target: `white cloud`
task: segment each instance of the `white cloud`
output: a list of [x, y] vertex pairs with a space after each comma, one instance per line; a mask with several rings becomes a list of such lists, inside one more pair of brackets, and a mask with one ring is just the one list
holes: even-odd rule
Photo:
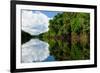
[[27, 10], [23, 10], [22, 13], [22, 30], [32, 35], [38, 35], [42, 33], [46, 32], [50, 29], [48, 28], [49, 22], [49, 18], [44, 14], [39, 11], [33, 11], [35, 12]]
[[54, 18], [49, 18], [47, 19], [52, 20]]
[[41, 41], [37, 39], [31, 39], [30, 41], [22, 45], [22, 63], [30, 63], [36, 61], [42, 61], [46, 59], [50, 54], [49, 49], [49, 44], [45, 42]]

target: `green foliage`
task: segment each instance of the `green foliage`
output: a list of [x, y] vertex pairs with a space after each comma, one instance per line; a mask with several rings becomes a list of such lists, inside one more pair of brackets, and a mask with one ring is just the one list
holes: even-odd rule
[[[56, 60], [60, 61], [65, 60], [82, 60], [89, 59], [90, 57], [90, 44], [89, 46], [90, 42], [90, 15], [89, 13], [73, 12], [61, 12], [63, 13], [59, 13], [52, 18], [54, 19], [49, 20], [49, 31], [45, 33], [41, 34], [38, 36], [32, 36], [33, 38], [37, 37], [41, 40], [48, 42], [50, 46], [49, 48], [51, 55], [53, 55], [54, 56]], [[23, 37], [27, 36], [25, 35], [25, 33]], [[24, 41], [23, 38], [22, 40]]]
[[[55, 16], [54, 17], [53, 19], [49, 21], [49, 29], [50, 29], [47, 34], [46, 32], [44, 35], [45, 40], [44, 38], [45, 42], [46, 41], [45, 39], [49, 40], [50, 50], [51, 54], [57, 59], [55, 60], [76, 60], [89, 59], [90, 56], [89, 55], [90, 51], [89, 53], [90, 46], [89, 48], [89, 39], [88, 36], [89, 38], [90, 24], [90, 17], [89, 13], [85, 13], [71, 12], [62, 12], [64, 13], [59, 13]], [[64, 38], [57, 38], [57, 36], [60, 36]], [[45, 37], [49, 37], [48, 36], [53, 38], [49, 38], [49, 39]], [[87, 45], [88, 47], [84, 47]], [[71, 37], [68, 37], [69, 36]]]
[[83, 48], [82, 44], [78, 43], [76, 44], [71, 45], [71, 59], [74, 60], [78, 60], [89, 59], [85, 57], [84, 58], [85, 54], [83, 54], [84, 50], [83, 52]]

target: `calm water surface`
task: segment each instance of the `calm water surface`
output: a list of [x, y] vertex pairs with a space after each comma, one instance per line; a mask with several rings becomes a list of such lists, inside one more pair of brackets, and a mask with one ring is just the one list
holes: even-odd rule
[[22, 45], [22, 63], [26, 63], [37, 62], [42, 62], [40, 61], [44, 62], [47, 61], [45, 62], [50, 61], [54, 61], [55, 59], [51, 54], [50, 56], [49, 45], [47, 42], [42, 41], [38, 39], [31, 39], [31, 40], [27, 42]]

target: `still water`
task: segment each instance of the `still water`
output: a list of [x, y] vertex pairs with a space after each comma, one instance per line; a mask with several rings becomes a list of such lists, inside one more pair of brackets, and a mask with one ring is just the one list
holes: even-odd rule
[[22, 61], [21, 59], [22, 63], [26, 63], [39, 62], [44, 62], [47, 61], [45, 62], [50, 61], [54, 61], [55, 59], [51, 54], [50, 56], [49, 45], [47, 42], [42, 41], [38, 39], [32, 39], [27, 42], [23, 44], [22, 45]]

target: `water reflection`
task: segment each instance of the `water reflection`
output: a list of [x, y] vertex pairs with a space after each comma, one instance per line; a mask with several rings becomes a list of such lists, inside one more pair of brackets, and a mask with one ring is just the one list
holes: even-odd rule
[[49, 44], [45, 42], [38, 39], [31, 39], [31, 40], [22, 45], [22, 63], [28, 63], [35, 62], [46, 61], [50, 60], [48, 61], [53, 60], [54, 60], [54, 57], [52, 56], [50, 56], [49, 45]]

